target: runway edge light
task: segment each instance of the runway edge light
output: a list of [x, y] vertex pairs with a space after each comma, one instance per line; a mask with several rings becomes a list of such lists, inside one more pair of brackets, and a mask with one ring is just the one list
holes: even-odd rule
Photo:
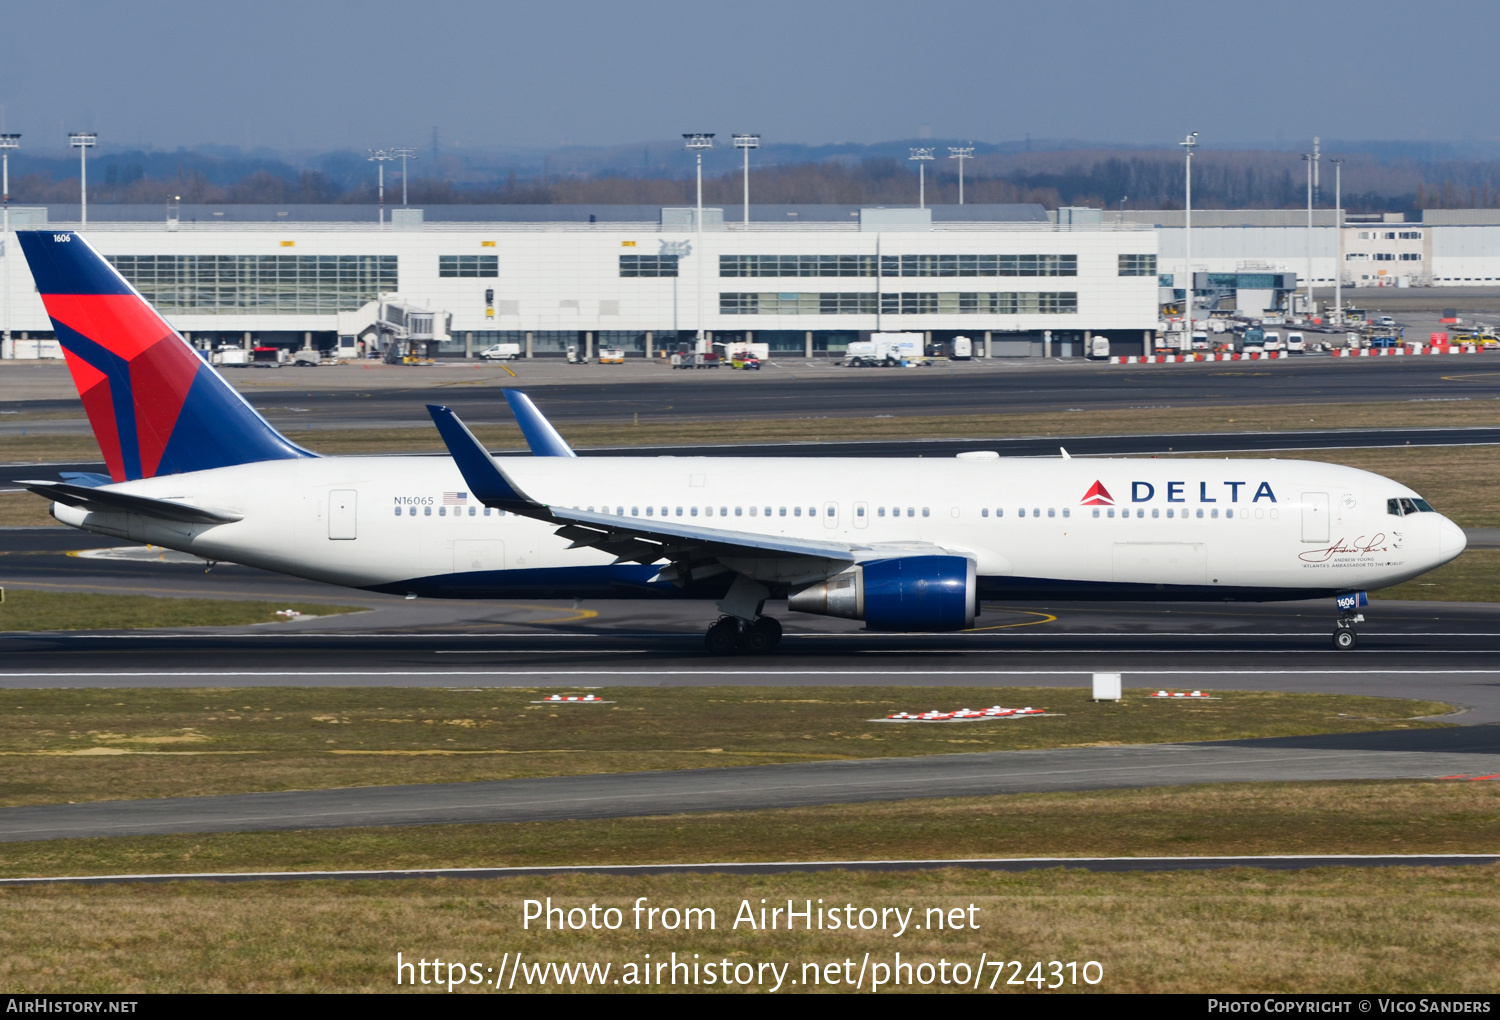
[[1092, 680], [1093, 701], [1121, 701], [1122, 682], [1120, 673], [1092, 673]]

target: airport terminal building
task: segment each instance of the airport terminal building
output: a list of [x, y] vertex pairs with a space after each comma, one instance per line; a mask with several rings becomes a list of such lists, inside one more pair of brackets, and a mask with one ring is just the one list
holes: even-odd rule
[[[201, 346], [256, 345], [375, 348], [384, 301], [410, 313], [430, 313], [437, 356], [470, 357], [495, 343], [514, 342], [531, 358], [615, 347], [634, 357], [657, 356], [702, 332], [719, 341], [766, 343], [774, 356], [837, 356], [866, 330], [923, 332], [936, 342], [967, 335], [979, 356], [1039, 355], [1048, 338], [1060, 356], [1079, 355], [1091, 333], [1139, 345], [1158, 321], [1157, 233], [1148, 223], [1055, 223], [1040, 206], [971, 206], [921, 210], [820, 206], [753, 207], [750, 223], [740, 221], [737, 210], [705, 209], [701, 228], [694, 208], [471, 206], [386, 211], [383, 224], [372, 206], [182, 208], [169, 218], [156, 208], [94, 206], [83, 229], [75, 208], [12, 209], [12, 229], [82, 229], [87, 237], [174, 325]], [[17, 245], [11, 245], [0, 269], [8, 278], [7, 319], [13, 335], [50, 336], [51, 327]]]

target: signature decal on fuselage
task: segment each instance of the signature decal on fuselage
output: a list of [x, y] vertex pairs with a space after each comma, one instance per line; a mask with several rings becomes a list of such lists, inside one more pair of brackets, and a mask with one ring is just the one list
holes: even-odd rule
[[1372, 537], [1361, 536], [1352, 542], [1348, 542], [1342, 537], [1326, 548], [1305, 551], [1299, 555], [1299, 559], [1306, 563], [1326, 563], [1336, 558], [1362, 558], [1389, 551], [1390, 547], [1386, 544], [1387, 536], [1383, 533], [1378, 533]]

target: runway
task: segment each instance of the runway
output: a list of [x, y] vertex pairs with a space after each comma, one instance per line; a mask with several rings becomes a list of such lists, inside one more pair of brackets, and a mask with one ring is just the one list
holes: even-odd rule
[[631, 817], [725, 810], [737, 811], [900, 800], [915, 797], [951, 797], [1231, 782], [1373, 779], [1432, 779], [1500, 773], [1500, 726], [1457, 732], [1457, 737], [1425, 750], [1382, 750], [1394, 742], [1385, 734], [1370, 735], [1372, 748], [1347, 739], [1332, 738], [1000, 752], [528, 779], [29, 806], [0, 809], [0, 841], [406, 825], [503, 823]]

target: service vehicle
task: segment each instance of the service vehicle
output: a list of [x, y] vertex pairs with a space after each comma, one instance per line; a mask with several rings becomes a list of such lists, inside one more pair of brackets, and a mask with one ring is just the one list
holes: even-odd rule
[[212, 364], [222, 367], [244, 367], [249, 365], [251, 361], [251, 353], [240, 346], [223, 345], [213, 352], [210, 359]]
[[1282, 339], [1280, 333], [1274, 330], [1264, 331], [1263, 344], [1264, 350], [1268, 352], [1282, 349]]
[[1093, 359], [1109, 359], [1110, 355], [1110, 341], [1107, 336], [1095, 335], [1090, 340], [1087, 356]]
[[616, 349], [600, 348], [598, 355], [598, 362], [601, 364], [624, 364], [625, 360], [625, 353], [623, 349]]
[[923, 335], [919, 333], [872, 332], [869, 338], [851, 342], [845, 353], [845, 364], [849, 367], [897, 367], [915, 363], [925, 363]]
[[278, 368], [287, 363], [288, 359], [288, 351], [284, 348], [273, 346], [258, 346], [253, 348], [251, 363], [252, 367], [259, 368]]
[[1249, 353], [1257, 353], [1265, 351], [1265, 331], [1257, 327], [1252, 327], [1245, 330], [1241, 346], [1242, 350]]
[[754, 353], [744, 350], [736, 350], [729, 360], [731, 369], [752, 370], [759, 370], [761, 366], [760, 360]]
[[486, 349], [479, 354], [480, 358], [489, 361], [508, 361], [515, 360], [521, 356], [522, 348], [520, 343], [498, 343]]
[[1205, 331], [1195, 331], [1191, 336], [1191, 349], [1195, 351], [1206, 351], [1210, 349], [1211, 345], [1208, 333]]
[[963, 361], [973, 359], [973, 341], [967, 336], [955, 336], [951, 343], [951, 360]]
[[1306, 347], [1304, 333], [1293, 331], [1287, 334], [1285, 345], [1286, 351], [1290, 353], [1300, 353], [1304, 351]]
[[1379, 316], [1373, 324], [1377, 327], [1395, 327], [1397, 324], [1395, 319], [1390, 316]]
[[321, 365], [323, 360], [320, 351], [313, 349], [300, 349], [293, 354], [291, 363], [296, 367], [317, 367]]
[[1405, 582], [1456, 558], [1466, 548], [1466, 534], [1406, 485], [1370, 472], [1328, 463], [1278, 459], [1002, 457], [995, 451], [967, 451], [955, 457], [578, 457], [523, 392], [503, 391], [532, 455], [493, 457], [450, 407], [427, 406], [447, 456], [320, 456], [277, 433], [77, 232], [50, 229], [17, 234], [101, 451], [106, 471], [15, 483], [47, 499], [56, 521], [84, 531], [323, 582], [408, 598], [705, 600], [718, 606], [703, 642], [711, 654], [770, 652], [783, 630], [767, 607], [859, 621], [871, 632], [956, 632], [972, 629], [986, 602], [1126, 599], [1213, 604], [1328, 598], [1338, 614], [1332, 637], [1337, 649], [1354, 649], [1369, 591]]

